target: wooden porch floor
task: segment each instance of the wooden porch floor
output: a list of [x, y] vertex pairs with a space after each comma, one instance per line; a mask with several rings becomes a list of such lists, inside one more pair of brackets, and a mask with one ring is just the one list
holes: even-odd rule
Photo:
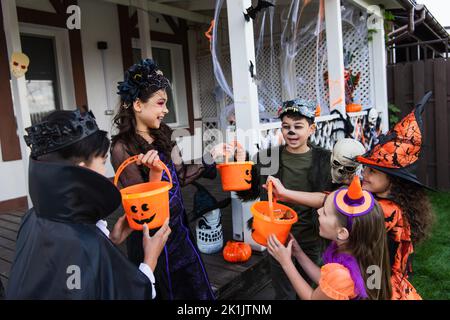
[[[233, 264], [226, 262], [223, 258], [221, 252], [217, 254], [209, 255], [202, 254], [205, 265], [210, 281], [218, 299], [270, 299], [272, 295], [261, 292], [270, 285], [269, 268], [267, 253], [253, 252], [251, 259], [245, 263]], [[5, 288], [7, 287], [9, 272], [14, 257], [15, 243], [22, 216], [25, 212], [10, 212], [6, 213], [0, 213], [0, 278]], [[222, 192], [219, 177], [214, 180], [200, 179], [198, 182], [206, 187], [218, 201], [228, 196], [228, 193]], [[232, 238], [231, 206], [222, 210], [222, 220], [224, 235], [224, 243]], [[193, 196], [196, 190], [195, 186], [186, 186], [182, 191], [187, 212], [189, 219], [193, 206]], [[108, 217], [108, 225], [111, 229], [120, 213]], [[195, 236], [195, 224], [191, 223], [191, 230]], [[126, 249], [123, 244], [120, 248], [126, 254]]]

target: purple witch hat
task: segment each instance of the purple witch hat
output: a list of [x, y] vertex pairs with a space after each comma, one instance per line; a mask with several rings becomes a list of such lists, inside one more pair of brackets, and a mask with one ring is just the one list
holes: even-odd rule
[[352, 225], [353, 217], [361, 216], [367, 214], [371, 211], [374, 206], [375, 201], [371, 193], [363, 190], [362, 189], [359, 177], [355, 175], [349, 187], [339, 189], [335, 194], [334, 199], [334, 203], [336, 208], [339, 212], [347, 217], [347, 227], [350, 232]]

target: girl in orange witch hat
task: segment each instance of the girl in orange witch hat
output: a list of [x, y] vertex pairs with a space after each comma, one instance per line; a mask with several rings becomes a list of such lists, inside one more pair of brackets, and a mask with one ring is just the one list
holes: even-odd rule
[[394, 126], [394, 128], [385, 135], [380, 137], [379, 143], [363, 156], [358, 156], [355, 160], [365, 165], [363, 173], [363, 189], [372, 192], [376, 197], [384, 211], [386, 228], [388, 235], [388, 240], [392, 270], [392, 275], [391, 279], [393, 292], [393, 299], [402, 300], [417, 300], [422, 298], [408, 280], [408, 276], [412, 273], [411, 260], [414, 246], [428, 236], [433, 217], [430, 204], [425, 191], [426, 187], [418, 180], [416, 174], [422, 142], [423, 122], [421, 116], [425, 105], [432, 93], [428, 92], [412, 112]]

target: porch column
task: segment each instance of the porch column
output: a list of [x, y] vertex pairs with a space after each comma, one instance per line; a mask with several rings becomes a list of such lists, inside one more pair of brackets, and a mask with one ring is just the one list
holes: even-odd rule
[[142, 59], [148, 58], [152, 59], [152, 51], [150, 35], [150, 26], [148, 8], [148, 2], [145, 0], [137, 0], [137, 13], [138, 21], [139, 37], [141, 49], [141, 55]]
[[[30, 152], [24, 140], [25, 128], [31, 126], [31, 120], [27, 97], [27, 90], [25, 80], [26, 75], [22, 77], [18, 78], [11, 75], [12, 93], [14, 104], [14, 111], [16, 119], [21, 152], [24, 172], [26, 193], [27, 193], [28, 205], [31, 209], [32, 204], [28, 194], [28, 165]], [[15, 0], [1, 0], [6, 41], [8, 52], [8, 59], [10, 59], [13, 52], [22, 52], [19, 29], [19, 25]]]
[[330, 111], [336, 109], [342, 113], [345, 117], [345, 93], [344, 70], [343, 42], [342, 31], [341, 9], [340, 0], [325, 0], [325, 12], [326, 34], [327, 53], [328, 63], [328, 76]]
[[[256, 145], [259, 141], [259, 112], [257, 87], [250, 74], [249, 69], [251, 60], [256, 69], [253, 25], [253, 22], [246, 22], [243, 13], [252, 5], [251, 0], [227, 0], [227, 6], [229, 37], [233, 92], [236, 121], [236, 134], [238, 142], [245, 147], [252, 158], [258, 150]], [[242, 204], [232, 193], [233, 229], [233, 237], [237, 240], [242, 240], [251, 244], [256, 250], [258, 246], [251, 238], [251, 233], [247, 230], [246, 225], [247, 221], [252, 217], [249, 209], [250, 203]], [[238, 234], [242, 230], [243, 239]], [[258, 74], [255, 68], [253, 73]]]
[[369, 16], [368, 23], [368, 28], [377, 30], [372, 35], [373, 40], [369, 43], [372, 60], [371, 67], [372, 77], [372, 81], [371, 85], [373, 89], [373, 105], [381, 115], [382, 119], [381, 126], [384, 133], [389, 129], [388, 108], [387, 78], [386, 63], [385, 33], [384, 30], [384, 19], [380, 7], [376, 6], [369, 6], [368, 11]]

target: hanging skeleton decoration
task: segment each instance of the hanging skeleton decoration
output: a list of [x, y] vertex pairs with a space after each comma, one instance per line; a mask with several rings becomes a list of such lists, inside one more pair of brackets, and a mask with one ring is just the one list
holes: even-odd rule
[[381, 131], [381, 119], [376, 109], [372, 107], [367, 114], [367, 118], [364, 130], [364, 134], [365, 138], [364, 140], [366, 149], [371, 150], [374, 145], [378, 143], [378, 136], [380, 135]]
[[365, 149], [363, 145], [356, 140], [349, 138], [345, 138], [337, 141], [333, 149], [330, 161], [331, 163], [331, 170], [332, 182], [338, 184], [349, 184], [355, 174], [359, 174], [361, 169], [361, 165], [352, 160], [356, 158], [356, 157], [365, 153]]
[[17, 78], [23, 77], [28, 70], [28, 69], [30, 61], [27, 55], [24, 54], [20, 52], [14, 52], [11, 57], [11, 71], [13, 75]]
[[247, 13], [244, 13], [244, 16], [246, 21], [250, 21], [250, 18], [254, 20], [256, 18], [256, 14], [266, 8], [273, 7], [275, 6], [271, 3], [267, 1], [258, 0], [257, 6], [256, 7], [250, 6], [250, 7], [246, 9]]

